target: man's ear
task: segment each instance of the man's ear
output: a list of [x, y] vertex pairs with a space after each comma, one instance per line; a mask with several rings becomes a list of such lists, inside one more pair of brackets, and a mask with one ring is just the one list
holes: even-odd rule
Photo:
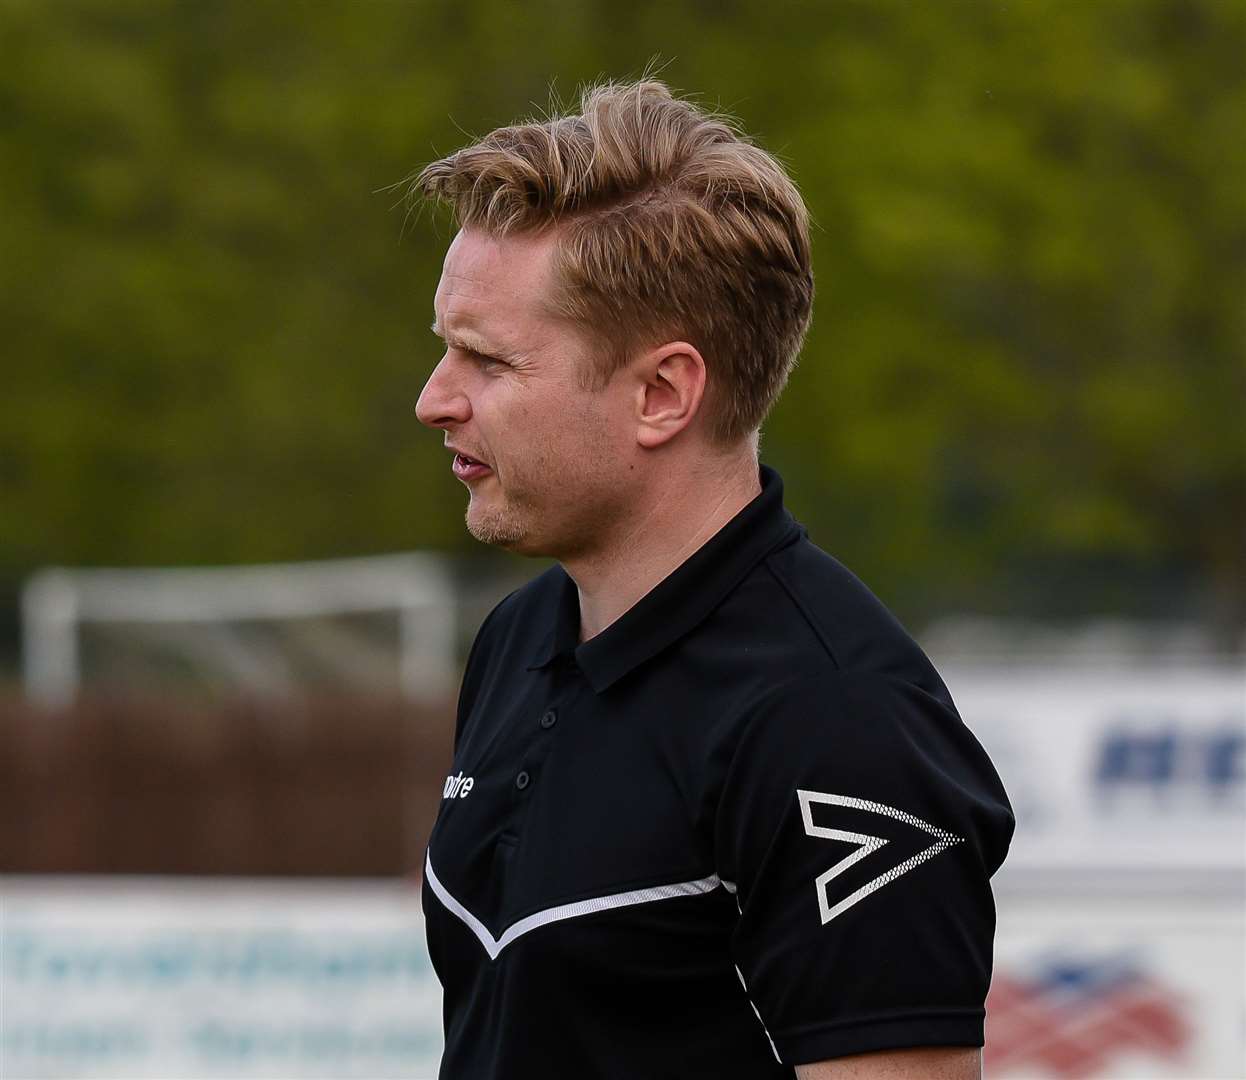
[[672, 342], [646, 351], [633, 368], [633, 372], [638, 381], [636, 392], [637, 416], [637, 441], [643, 448], [655, 448], [666, 443], [690, 424], [700, 409], [706, 386], [706, 369], [704, 360], [698, 350], [688, 342]]

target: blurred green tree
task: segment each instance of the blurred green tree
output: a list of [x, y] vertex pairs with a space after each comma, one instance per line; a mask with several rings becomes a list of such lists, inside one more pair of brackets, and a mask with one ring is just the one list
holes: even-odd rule
[[1246, 516], [1242, 345], [1246, 337], [1246, 6], [1236, 0], [966, 0], [951, 6], [880, 0], [798, 3], [423, 2], [334, 5], [6, 0], [0, 8], [0, 247], [0, 308], [6, 387], [0, 398], [0, 573], [11, 582], [38, 564], [143, 564], [304, 558], [413, 547], [466, 548], [461, 491], [411, 409], [438, 350], [426, 328], [448, 226], [433, 215], [403, 226], [390, 185], [419, 164], [547, 102], [551, 82], [565, 98], [586, 78], [637, 75], [657, 55], [667, 82], [734, 113], [793, 169], [817, 220], [815, 326], [792, 385], [765, 430], [764, 454], [788, 475], [791, 505], [816, 537], [912, 617], [948, 607], [1083, 612], [1139, 606], [1136, 590], [1174, 581], [1226, 626], [1246, 615], [1241, 544]]

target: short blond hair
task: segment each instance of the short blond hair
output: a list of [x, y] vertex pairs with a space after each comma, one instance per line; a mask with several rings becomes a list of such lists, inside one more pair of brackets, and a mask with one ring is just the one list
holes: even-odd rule
[[756, 431], [784, 386], [808, 330], [813, 296], [808, 214], [799, 192], [779, 162], [743, 135], [734, 121], [673, 96], [664, 83], [649, 81], [601, 84], [583, 90], [579, 112], [498, 128], [476, 143], [422, 168], [409, 194], [448, 203], [459, 226], [498, 235], [555, 229], [558, 287], [550, 307], [604, 344], [603, 355], [585, 376], [586, 385], [602, 387], [638, 348], [686, 339], [704, 355], [709, 373], [706, 400], [711, 438], [730, 444]]

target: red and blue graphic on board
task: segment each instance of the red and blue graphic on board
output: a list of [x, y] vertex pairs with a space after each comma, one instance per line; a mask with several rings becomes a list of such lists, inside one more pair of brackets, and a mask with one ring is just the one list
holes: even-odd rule
[[1024, 973], [997, 969], [988, 998], [984, 1062], [986, 1073], [1041, 1074], [1059, 1078], [1087, 1078], [1099, 1075], [1125, 1055], [1176, 1065], [1183, 1060], [1195, 1034], [1180, 996], [1146, 971], [1139, 958], [1122, 953], [1096, 958], [1059, 954], [1045, 956]]

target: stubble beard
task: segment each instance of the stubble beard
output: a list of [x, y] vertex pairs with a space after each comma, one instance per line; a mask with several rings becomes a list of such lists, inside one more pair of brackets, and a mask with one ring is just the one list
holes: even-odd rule
[[[601, 542], [602, 528], [612, 517], [608, 507], [598, 506], [596, 512], [587, 513], [572, 514], [569, 520], [561, 513], [554, 513], [560, 525], [551, 533], [551, 506], [542, 511], [538, 503], [509, 496], [498, 505], [479, 507], [474, 515], [471, 501], [466, 509], [465, 522], [468, 531], [477, 541], [525, 556], [549, 557], [561, 560], [581, 555]], [[568, 496], [581, 502], [584, 498], [584, 492]]]
[[[465, 514], [466, 529], [477, 541], [521, 555], [563, 559], [579, 557], [599, 546], [620, 513], [617, 481], [612, 474], [610, 454], [597, 440], [589, 439], [563, 457], [551, 451], [536, 452], [529, 470], [511, 470], [505, 488], [497, 475], [487, 482], [492, 488], [487, 496], [471, 494]], [[597, 415], [591, 414], [583, 417], [582, 430], [592, 430], [602, 425]], [[566, 460], [575, 460], [574, 473], [561, 464]]]
[[522, 554], [527, 553], [525, 540], [530, 543], [532, 538], [533, 508], [526, 499], [501, 490], [500, 485], [492, 500], [480, 500], [480, 506], [476, 494], [471, 494], [465, 513], [465, 525], [470, 535], [479, 542]]
[[527, 534], [528, 530], [518, 514], [511, 507], [507, 506], [487, 511], [477, 516], [473, 516], [471, 500], [465, 512], [465, 525], [470, 535], [479, 542], [489, 545], [509, 549], [515, 548]]

